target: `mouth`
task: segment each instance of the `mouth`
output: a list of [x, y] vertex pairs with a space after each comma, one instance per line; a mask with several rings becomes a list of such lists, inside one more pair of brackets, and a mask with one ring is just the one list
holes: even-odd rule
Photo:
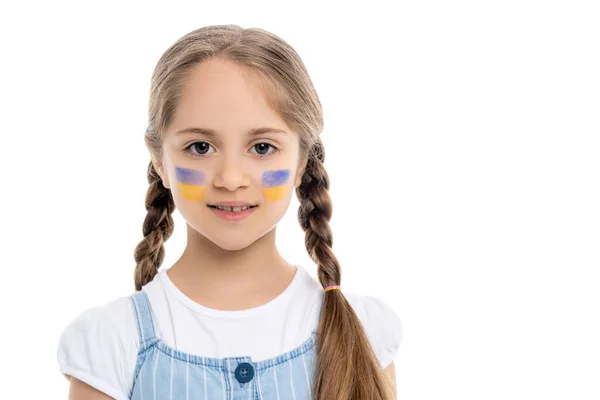
[[226, 202], [228, 203], [208, 204], [208, 206], [215, 215], [226, 221], [239, 221], [245, 218], [251, 214], [258, 206], [247, 203], [239, 202]]
[[231, 206], [216, 204], [218, 205], [210, 205], [209, 203], [208, 207], [210, 207], [214, 209], [231, 212], [239, 212], [247, 210], [253, 208], [257, 207], [256, 205], [244, 204], [246, 205]]

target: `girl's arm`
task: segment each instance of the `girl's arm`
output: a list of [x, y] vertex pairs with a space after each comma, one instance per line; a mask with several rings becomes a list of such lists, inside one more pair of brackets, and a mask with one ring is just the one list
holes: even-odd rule
[[68, 400], [114, 400], [113, 398], [103, 393], [83, 382], [73, 377], [68, 376], [70, 383], [70, 387], [69, 396]]

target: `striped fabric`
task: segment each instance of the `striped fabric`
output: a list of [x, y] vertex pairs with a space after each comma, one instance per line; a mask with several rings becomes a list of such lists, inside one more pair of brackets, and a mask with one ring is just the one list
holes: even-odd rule
[[[156, 336], [149, 300], [144, 290], [131, 294], [130, 298], [136, 317], [140, 348], [136, 365], [132, 392], [130, 398], [136, 400], [160, 400], [165, 399], [188, 400], [236, 400], [240, 399], [251, 400], [256, 399], [299, 400], [312, 399], [312, 392], [316, 362], [316, 330], [312, 332], [309, 338], [296, 348], [272, 358], [255, 362], [249, 357], [209, 358], [183, 352], [168, 346]], [[236, 378], [236, 369], [240, 363], [250, 363], [254, 369], [254, 377], [247, 382], [242, 382]]]

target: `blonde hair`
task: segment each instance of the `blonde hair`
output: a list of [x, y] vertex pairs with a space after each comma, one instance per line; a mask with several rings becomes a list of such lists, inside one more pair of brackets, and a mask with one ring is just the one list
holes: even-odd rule
[[[323, 127], [323, 115], [320, 101], [301, 58], [289, 44], [274, 34], [258, 28], [244, 29], [236, 25], [206, 26], [188, 33], [175, 42], [160, 58], [152, 75], [149, 106], [149, 122], [144, 138], [154, 160], [162, 160], [162, 134], [171, 122], [181, 93], [191, 68], [208, 59], [217, 58], [233, 61], [251, 71], [265, 90], [268, 103], [282, 118], [292, 130], [299, 133], [301, 158], [306, 157], [307, 163], [301, 184], [295, 189], [300, 203], [298, 218], [305, 235], [305, 245], [312, 259], [318, 267], [318, 279], [323, 287], [341, 284], [341, 268], [332, 250], [332, 234], [329, 224], [332, 213], [332, 205], [329, 193], [329, 178], [324, 166], [324, 149], [320, 137]], [[317, 334], [317, 362], [313, 398], [317, 400], [388, 400], [396, 398], [390, 380], [381, 367], [358, 317], [341, 290], [325, 291]], [[134, 278], [137, 291], [153, 279], [164, 259], [164, 243], [172, 234], [174, 227], [172, 215], [175, 206], [170, 190], [164, 187], [152, 161], [147, 165], [149, 186], [145, 201], [147, 215], [143, 224], [143, 239], [137, 246], [134, 253], [136, 264]]]

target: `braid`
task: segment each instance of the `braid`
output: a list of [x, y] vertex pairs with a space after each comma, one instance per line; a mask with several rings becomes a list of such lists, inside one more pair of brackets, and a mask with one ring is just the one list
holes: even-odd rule
[[144, 238], [136, 247], [134, 253], [136, 264], [134, 275], [135, 287], [136, 291], [141, 290], [144, 285], [153, 279], [164, 259], [164, 242], [172, 235], [174, 228], [174, 222], [171, 214], [175, 210], [175, 205], [170, 190], [165, 188], [160, 177], [154, 167], [153, 163], [150, 161], [147, 174], [149, 185], [145, 200], [145, 205], [147, 212], [143, 225], [143, 232]]
[[341, 272], [338, 261], [332, 250], [333, 243], [332, 234], [329, 224], [332, 214], [332, 205], [329, 193], [329, 178], [323, 164], [324, 160], [324, 149], [320, 139], [314, 146], [312, 152], [309, 156], [301, 184], [297, 189], [297, 194], [300, 201], [300, 207], [298, 213], [300, 224], [305, 233], [305, 245], [312, 259], [319, 267], [319, 280], [324, 287], [328, 285], [339, 285], [341, 280]]
[[[318, 328], [317, 365], [315, 377], [314, 396], [315, 400], [327, 400], [331, 399], [346, 400], [389, 400], [395, 398], [391, 383], [384, 374], [359, 318], [346, 298], [340, 290], [325, 291]], [[305, 233], [305, 244], [311, 258], [318, 265], [318, 278], [323, 287], [341, 284], [341, 269], [332, 249], [333, 242], [331, 229], [329, 224], [332, 214], [332, 205], [329, 193], [329, 178], [324, 166], [324, 149], [321, 140], [317, 139], [310, 152], [300, 186], [296, 190], [300, 203], [298, 218], [301, 226]]]

